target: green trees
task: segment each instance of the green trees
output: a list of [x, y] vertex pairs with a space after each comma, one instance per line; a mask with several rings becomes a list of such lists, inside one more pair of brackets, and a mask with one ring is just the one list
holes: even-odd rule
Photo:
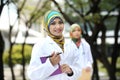
[[[51, 8], [50, 5], [51, 2], [47, 0], [39, 0], [35, 1], [31, 0], [0, 0], [1, 1], [0, 8], [0, 16], [5, 5], [7, 6], [8, 10], [9, 13], [10, 7], [11, 9], [10, 4], [13, 4], [15, 7], [16, 12], [17, 16], [16, 20], [11, 24], [10, 22], [9, 24], [9, 22], [13, 21], [12, 20], [10, 16], [12, 16], [8, 13], [8, 23], [9, 28], [7, 31], [8, 31], [8, 39], [10, 47], [8, 53], [9, 54], [8, 57], [9, 65], [11, 72], [12, 76], [12, 80], [15, 80], [16, 79], [14, 75], [13, 67], [14, 63], [13, 62], [12, 56], [13, 52], [12, 54], [13, 47], [16, 43], [16, 39], [19, 31], [19, 28], [17, 28], [16, 32], [15, 33], [14, 29], [16, 26], [17, 23], [17, 27], [20, 27], [20, 25], [21, 23], [25, 25], [26, 27], [25, 33], [24, 34], [24, 38], [25, 36], [23, 43], [21, 43], [22, 47], [21, 55], [22, 59], [21, 63], [23, 67], [22, 69], [23, 71], [23, 75], [22, 73], [23, 80], [26, 80], [25, 73], [25, 66], [26, 62], [25, 55], [24, 51], [25, 53], [25, 48], [24, 48], [26, 43], [26, 39], [28, 35], [29, 37], [29, 33], [28, 32], [33, 25], [35, 28], [37, 24], [39, 27], [40, 22], [41, 24], [42, 15], [44, 15], [44, 14], [47, 10]], [[2, 30], [0, 30], [0, 40], [2, 43], [0, 45], [1, 46], [0, 50], [1, 48], [0, 52], [1, 50], [0, 55], [1, 53], [0, 58], [1, 56], [0, 61], [0, 65], [1, 69], [0, 74], [3, 75], [3, 76], [0, 76], [1, 77], [0, 79], [3, 80], [4, 80], [4, 75], [2, 74], [4, 74], [3, 67], [3, 63], [2, 56], [3, 58], [4, 44], [5, 46], [4, 42], [3, 37], [1, 34]], [[12, 37], [14, 33], [15, 40], [13, 41], [12, 42]], [[4, 28], [4, 25], [3, 26]]]
[[[22, 45], [18, 44], [20, 45], [14, 45], [12, 51], [12, 55], [11, 58], [12, 56], [12, 61], [13, 65], [17, 64], [21, 64], [22, 66]], [[24, 49], [25, 48], [24, 50], [25, 60], [27, 64], [29, 63], [31, 55], [32, 47], [31, 45], [25, 45]], [[9, 54], [8, 51], [5, 51], [4, 55], [3, 53], [3, 58], [4, 64], [10, 65], [9, 64], [9, 57], [8, 59]]]

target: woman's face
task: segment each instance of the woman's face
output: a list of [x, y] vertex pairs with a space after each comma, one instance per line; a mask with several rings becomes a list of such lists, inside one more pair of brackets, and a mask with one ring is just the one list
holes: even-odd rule
[[59, 36], [57, 37], [62, 36], [63, 28], [64, 30], [64, 25], [63, 21], [58, 18], [56, 18], [52, 21], [54, 22], [51, 22], [49, 29], [50, 33], [55, 36]]
[[82, 32], [81, 28], [77, 27], [71, 32], [70, 36], [71, 34], [72, 38], [74, 38], [79, 39], [81, 36]]

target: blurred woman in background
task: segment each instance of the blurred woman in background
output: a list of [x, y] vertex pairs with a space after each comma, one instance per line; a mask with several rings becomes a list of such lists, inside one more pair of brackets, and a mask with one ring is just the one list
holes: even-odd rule
[[72, 50], [73, 48], [76, 52], [73, 54], [79, 54], [80, 57], [81, 55], [81, 59], [79, 59], [83, 62], [81, 63], [80, 61], [80, 64], [82, 64], [82, 73], [79, 79], [77, 80], [90, 80], [92, 73], [92, 69], [93, 71], [92, 67], [93, 61], [91, 51], [90, 46], [87, 42], [87, 41], [84, 40], [86, 39], [82, 39], [82, 31], [81, 27], [77, 24], [72, 24], [70, 28], [70, 37], [71, 39], [69, 43], [69, 46], [73, 47]]

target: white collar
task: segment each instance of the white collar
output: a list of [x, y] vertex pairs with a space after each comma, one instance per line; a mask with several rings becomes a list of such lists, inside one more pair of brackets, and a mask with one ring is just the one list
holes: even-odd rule
[[46, 39], [47, 39], [47, 43], [50, 44], [55, 44], [55, 46], [59, 48], [59, 51], [64, 52], [62, 50], [55, 41], [53, 41], [51, 37], [47, 36]]
[[55, 43], [51, 37], [47, 36], [46, 39], [47, 39], [47, 43]]

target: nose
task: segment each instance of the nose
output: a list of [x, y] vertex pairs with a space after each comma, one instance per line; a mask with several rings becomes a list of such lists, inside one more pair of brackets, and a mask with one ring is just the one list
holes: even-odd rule
[[60, 28], [61, 25], [58, 23], [56, 24], [56, 28]]

